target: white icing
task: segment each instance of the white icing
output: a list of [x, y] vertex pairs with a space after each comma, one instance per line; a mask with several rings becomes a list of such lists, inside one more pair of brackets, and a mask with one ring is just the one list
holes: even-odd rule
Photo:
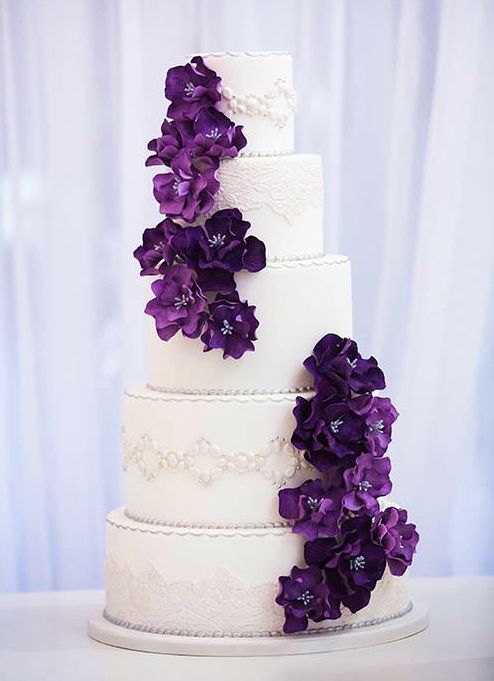
[[323, 258], [306, 261], [277, 262], [258, 273], [241, 273], [236, 277], [241, 298], [256, 306], [256, 315], [260, 322], [254, 352], [248, 352], [239, 360], [223, 359], [220, 351], [202, 352], [200, 341], [187, 339], [177, 335], [166, 343], [157, 338], [152, 319], [147, 319], [148, 329], [149, 384], [171, 389], [226, 390], [277, 390], [311, 385], [310, 377], [302, 365], [317, 341], [329, 331], [350, 337], [352, 333], [350, 262], [341, 256], [327, 256]]
[[[288, 531], [231, 532], [213, 531], [198, 533], [177, 529], [165, 534], [161, 529], [139, 524], [126, 518], [121, 510], [110, 512], [108, 529], [107, 590], [106, 612], [110, 618], [151, 629], [170, 630], [189, 635], [206, 635], [214, 632], [219, 635], [280, 635], [283, 619], [283, 609], [275, 603], [278, 575], [288, 574], [292, 565], [300, 560], [303, 538]], [[376, 618], [396, 615], [408, 606], [407, 579], [393, 577], [387, 571], [374, 591], [369, 605], [354, 615], [345, 609], [337, 621], [311, 625], [314, 629], [369, 621]]]
[[217, 175], [220, 185], [212, 212], [226, 208], [237, 207], [251, 224], [249, 232], [264, 241], [268, 259], [290, 259], [300, 254], [323, 253], [323, 195], [321, 158], [316, 155], [295, 154], [283, 157], [238, 158], [222, 162]]
[[[238, 125], [243, 125], [247, 142], [246, 153], [265, 153], [271, 150], [289, 151], [293, 150], [293, 109], [294, 95], [292, 89], [292, 58], [288, 53], [211, 53], [202, 55], [206, 65], [215, 71], [221, 77], [223, 92], [227, 92], [227, 97], [223, 96], [218, 107]], [[265, 95], [271, 92], [276, 89], [275, 97], [266, 99]], [[234, 112], [231, 107], [236, 101], [237, 105]], [[279, 92], [281, 80], [283, 89]], [[260, 110], [261, 105], [266, 108]]]
[[124, 457], [127, 509], [132, 516], [154, 520], [206, 525], [210, 524], [231, 525], [279, 522], [277, 490], [287, 482], [293, 487], [316, 474], [290, 442], [295, 425], [292, 413], [296, 395], [280, 401], [268, 401], [258, 396], [212, 398], [187, 396], [182, 399], [159, 394], [162, 399], [155, 400], [149, 390], [136, 388], [124, 397]]

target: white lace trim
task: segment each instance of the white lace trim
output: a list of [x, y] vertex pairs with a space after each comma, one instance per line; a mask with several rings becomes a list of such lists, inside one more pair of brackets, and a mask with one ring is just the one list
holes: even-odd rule
[[265, 156], [262, 160], [250, 161], [249, 159], [231, 160], [221, 164], [218, 173], [220, 188], [215, 197], [214, 211], [226, 208], [235, 207], [244, 212], [267, 207], [290, 223], [310, 207], [322, 209], [323, 201], [322, 178], [320, 161], [318, 157], [304, 156], [288, 162], [275, 157]]
[[146, 480], [152, 480], [165, 473], [172, 473], [178, 471], [186, 472], [201, 485], [210, 487], [227, 473], [240, 474], [259, 474], [267, 481], [278, 487], [282, 487], [302, 469], [310, 468], [303, 453], [283, 438], [276, 438], [254, 453], [242, 450], [229, 452], [224, 452], [216, 445], [204, 438], [199, 438], [184, 450], [168, 450], [160, 446], [149, 434], [145, 433], [136, 439], [131, 438], [123, 427], [122, 431], [123, 449], [123, 467], [126, 471], [130, 465], [136, 466]]
[[[208, 637], [213, 636], [243, 637], [282, 636], [283, 608], [275, 603], [278, 583], [250, 584], [220, 565], [213, 573], [205, 575], [198, 570], [196, 579], [168, 580], [152, 561], [137, 568], [111, 557], [107, 563], [106, 575], [107, 583], [107, 600], [105, 616], [117, 625], [152, 633]], [[390, 620], [405, 614], [412, 608], [400, 579], [394, 578], [386, 571], [373, 592], [369, 606], [354, 614], [343, 607], [342, 615], [336, 622], [313, 624], [307, 633], [325, 632], [367, 627]]]
[[[207, 631], [205, 632], [199, 632], [187, 630], [164, 628], [149, 627], [145, 625], [135, 624], [118, 618], [114, 618], [104, 609], [103, 616], [113, 624], [129, 629], [149, 633], [161, 635], [180, 636], [187, 636], [197, 638], [244, 638], [289, 637], [282, 631], [238, 632]], [[298, 634], [309, 635], [331, 633], [371, 627], [399, 618], [409, 613], [414, 608], [411, 601], [403, 609], [396, 613], [365, 621], [339, 625], [331, 625], [318, 628], [310, 628]]]

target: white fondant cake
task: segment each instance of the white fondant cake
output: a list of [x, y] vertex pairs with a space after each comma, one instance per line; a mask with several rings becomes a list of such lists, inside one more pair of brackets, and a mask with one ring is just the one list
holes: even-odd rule
[[[286, 485], [295, 486], [316, 473], [290, 442], [295, 424], [292, 412], [297, 394], [311, 395], [312, 379], [302, 364], [318, 340], [329, 331], [348, 337], [352, 334], [350, 261], [343, 255], [321, 255], [323, 240], [321, 163], [319, 156], [293, 154], [293, 119], [292, 60], [284, 53], [228, 53], [203, 55], [205, 63], [222, 78], [220, 109], [243, 127], [248, 143], [239, 158], [221, 161], [217, 176], [221, 185], [212, 211], [238, 207], [256, 235], [266, 243], [267, 267], [258, 273], [242, 272], [237, 278], [242, 298], [254, 302], [259, 323], [255, 352], [248, 352], [239, 360], [224, 360], [220, 351], [202, 353], [200, 345], [178, 334], [166, 344], [157, 337], [152, 320], [148, 318], [148, 385], [125, 391], [123, 449], [126, 490], [125, 508], [109, 513], [105, 618], [117, 625], [145, 632], [186, 636], [247, 637], [282, 635], [283, 609], [275, 603], [278, 577], [295, 565], [303, 565], [303, 540], [278, 513], [278, 490]], [[361, 627], [400, 616], [409, 608], [406, 580], [394, 577], [387, 571], [372, 594], [370, 604], [355, 614], [344, 609], [341, 619], [310, 624], [310, 631]]]

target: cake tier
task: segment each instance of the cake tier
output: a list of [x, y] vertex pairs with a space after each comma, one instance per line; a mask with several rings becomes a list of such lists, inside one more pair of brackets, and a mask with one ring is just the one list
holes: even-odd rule
[[322, 165], [319, 155], [295, 154], [283, 156], [242, 158], [222, 161], [217, 175], [220, 185], [213, 211], [226, 208], [238, 208], [253, 227], [248, 231], [264, 241], [269, 260], [323, 254], [323, 208]]
[[257, 392], [276, 392], [302, 389], [312, 382], [302, 363], [318, 340], [326, 333], [333, 332], [343, 336], [352, 336], [351, 275], [349, 258], [338, 255], [329, 255], [322, 258], [272, 262], [262, 271], [254, 274], [241, 272], [237, 277], [240, 296], [256, 306], [256, 315], [260, 322], [254, 352], [247, 352], [240, 360], [224, 359], [220, 350], [202, 353], [197, 341], [186, 339], [178, 334], [166, 343], [160, 340], [149, 319], [149, 382], [151, 387], [169, 392], [193, 391], [212, 392], [224, 391]]
[[133, 519], [178, 526], [193, 525], [216, 527], [279, 525], [282, 521], [278, 513], [278, 489], [285, 485], [295, 486], [316, 473], [305, 461], [302, 453], [289, 443], [296, 423], [292, 413], [296, 395], [208, 396], [167, 395], [143, 389], [127, 390], [124, 399], [124, 432], [123, 443], [126, 486], [127, 515]]
[[215, 71], [222, 78], [222, 97], [218, 108], [239, 125], [244, 126], [244, 131], [247, 141], [243, 154], [261, 155], [292, 152], [294, 141], [293, 115], [295, 108], [295, 95], [292, 82], [292, 58], [288, 53], [274, 52], [229, 52], [227, 53], [210, 53], [201, 55], [206, 65]]
[[[282, 634], [283, 609], [275, 603], [278, 576], [288, 574], [293, 564], [301, 562], [303, 539], [286, 528], [274, 528], [262, 530], [189, 530], [167, 527], [156, 527], [128, 520], [121, 509], [110, 513], [108, 517], [106, 596], [106, 617], [116, 624], [155, 633], [197, 636], [269, 636]], [[374, 591], [368, 606], [354, 615], [345, 609], [340, 619], [310, 625], [313, 630], [330, 630], [344, 626], [365, 626], [402, 615], [409, 607], [406, 578], [396, 578], [386, 573]]]

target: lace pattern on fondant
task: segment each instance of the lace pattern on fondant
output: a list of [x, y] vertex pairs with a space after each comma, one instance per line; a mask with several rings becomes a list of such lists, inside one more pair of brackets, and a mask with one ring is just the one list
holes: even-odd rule
[[[113, 623], [129, 628], [151, 633], [205, 637], [253, 637], [282, 635], [283, 609], [275, 603], [277, 584], [269, 583], [254, 585], [248, 584], [225, 568], [220, 567], [211, 575], [193, 580], [167, 580], [154, 563], [148, 563], [140, 570], [131, 567], [126, 563], [110, 558], [107, 563], [107, 600], [105, 617]], [[367, 607], [355, 614], [343, 609], [341, 618], [329, 624], [325, 622], [311, 626], [307, 633], [319, 633], [371, 626], [399, 617], [412, 609], [400, 590], [390, 589], [390, 576], [388, 572], [378, 584]]]
[[123, 467], [125, 471], [131, 466], [136, 466], [146, 480], [152, 480], [164, 473], [180, 471], [187, 473], [199, 483], [207, 487], [212, 485], [228, 473], [241, 474], [259, 474], [262, 478], [278, 487], [282, 487], [301, 470], [309, 467], [302, 453], [283, 438], [276, 438], [255, 453], [244, 451], [222, 452], [219, 447], [204, 438], [200, 438], [184, 450], [168, 450], [160, 446], [147, 432], [136, 439], [132, 438], [122, 428], [123, 452]]
[[220, 188], [215, 198], [214, 211], [225, 208], [236, 207], [243, 212], [267, 206], [275, 213], [281, 215], [289, 224], [309, 207], [321, 208], [323, 202], [320, 165], [316, 162], [306, 162], [295, 165], [291, 163], [280, 163], [279, 159], [266, 157], [262, 162], [251, 163], [247, 161], [230, 161], [221, 165], [219, 173]]

